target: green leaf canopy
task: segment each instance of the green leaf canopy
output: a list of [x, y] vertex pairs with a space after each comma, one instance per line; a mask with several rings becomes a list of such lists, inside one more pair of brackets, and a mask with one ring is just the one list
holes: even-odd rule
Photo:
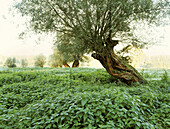
[[166, 7], [169, 6], [168, 0], [21, 0], [21, 2], [17, 3], [15, 7], [16, 7], [23, 16], [29, 16], [30, 21], [29, 22], [32, 29], [33, 30], [38, 33], [45, 32], [54, 32], [54, 33], [58, 32], [68, 36], [68, 37], [72, 38], [76, 45], [80, 46], [85, 50], [82, 52], [97, 51], [101, 51], [105, 45], [108, 39], [127, 37], [129, 43], [134, 46], [140, 46], [145, 45], [143, 42], [139, 43], [138, 39], [134, 38], [133, 32], [131, 31], [132, 29], [130, 26], [133, 21], [146, 21], [150, 23], [157, 22], [167, 11]]

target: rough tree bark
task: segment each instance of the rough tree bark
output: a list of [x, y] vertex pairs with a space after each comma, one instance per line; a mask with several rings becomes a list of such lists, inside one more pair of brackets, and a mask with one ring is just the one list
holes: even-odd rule
[[73, 61], [72, 67], [79, 67], [79, 60], [74, 60], [74, 63]]
[[63, 66], [69, 68], [71, 66], [68, 65], [66, 60], [63, 61]]
[[113, 48], [117, 45], [118, 42], [114, 43], [113, 42], [111, 43], [106, 43], [105, 46], [101, 52], [97, 51], [91, 55], [92, 57], [100, 61], [100, 62], [110, 75], [114, 76], [115, 78], [119, 79], [123, 82], [129, 85], [130, 85], [135, 82], [143, 83], [147, 82], [146, 81], [135, 68], [123, 61], [116, 55]]

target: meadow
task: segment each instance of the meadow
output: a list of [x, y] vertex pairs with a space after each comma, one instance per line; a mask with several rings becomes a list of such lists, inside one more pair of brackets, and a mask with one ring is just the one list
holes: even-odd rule
[[110, 76], [104, 69], [84, 68], [13, 68], [9, 69], [0, 69], [0, 129], [52, 129], [50, 128], [59, 129], [103, 129], [165, 129], [170, 127], [170, 85], [170, 70], [163, 71], [161, 70], [140, 70], [141, 74], [148, 80], [148, 84], [140, 84], [136, 83], [130, 86], [123, 83]]

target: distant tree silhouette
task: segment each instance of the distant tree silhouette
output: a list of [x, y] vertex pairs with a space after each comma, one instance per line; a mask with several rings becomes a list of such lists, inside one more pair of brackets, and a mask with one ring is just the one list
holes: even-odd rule
[[44, 66], [46, 62], [46, 57], [43, 55], [41, 54], [35, 57], [35, 66], [41, 67], [45, 67]]
[[7, 59], [5, 63], [5, 66], [10, 67], [8, 68], [16, 67], [16, 58], [12, 58], [11, 57], [7, 58]]
[[21, 61], [21, 65], [23, 68], [28, 66], [28, 61], [26, 59], [22, 59]]

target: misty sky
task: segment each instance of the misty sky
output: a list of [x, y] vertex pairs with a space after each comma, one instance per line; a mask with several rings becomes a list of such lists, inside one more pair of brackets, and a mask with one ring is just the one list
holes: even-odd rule
[[10, 7], [12, 6], [13, 0], [1, 0], [0, 9], [0, 55], [7, 56], [24, 55], [22, 56], [33, 55], [37, 55], [43, 53], [43, 54], [48, 56], [48, 55], [52, 54], [52, 48], [51, 50], [52, 44], [52, 38], [48, 37], [50, 36], [45, 37], [41, 36], [43, 37], [41, 43], [40, 41], [38, 45], [37, 42], [39, 37], [37, 36], [27, 37], [26, 39], [22, 40], [17, 37], [19, 37], [18, 35], [25, 29], [23, 24], [24, 24], [25, 19], [21, 17], [18, 15], [13, 16], [12, 14], [13, 13], [9, 11]]
[[[51, 46], [52, 48], [52, 39], [50, 36], [44, 37], [41, 41], [39, 45], [36, 44], [36, 40], [38, 39], [38, 36], [28, 37], [26, 39], [22, 40], [18, 39], [18, 34], [22, 32], [24, 30], [24, 26], [23, 24], [25, 20], [25, 19], [19, 16], [15, 15], [15, 17], [12, 16], [12, 13], [9, 13], [9, 8], [11, 7], [13, 0], [1, 0], [0, 9], [0, 55], [7, 56], [14, 56], [19, 55], [23, 56], [30, 55], [37, 55], [41, 53], [42, 53], [47, 56], [53, 53], [52, 52]], [[153, 47], [146, 51], [145, 52], [150, 55], [170, 55], [170, 26], [167, 26], [169, 27], [158, 29], [161, 30], [157, 32], [156, 36], [163, 35], [164, 38], [162, 40], [159, 44], [159, 45]]]

